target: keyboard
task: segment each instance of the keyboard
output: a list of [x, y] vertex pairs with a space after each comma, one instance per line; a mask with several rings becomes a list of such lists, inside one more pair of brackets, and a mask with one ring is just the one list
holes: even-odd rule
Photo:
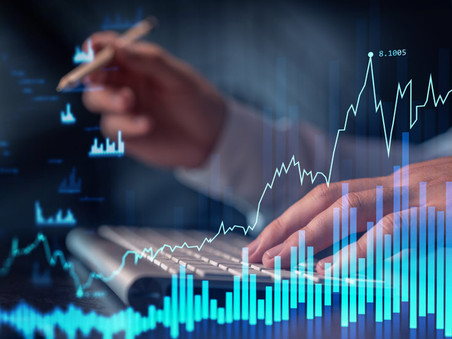
[[[170, 294], [172, 275], [180, 273], [182, 267], [186, 274], [193, 275], [194, 288], [201, 288], [202, 280], [208, 280], [210, 290], [218, 292], [231, 289], [234, 277], [242, 277], [243, 267], [256, 276], [257, 290], [264, 291], [266, 286], [273, 284], [276, 277], [274, 269], [267, 268], [260, 264], [255, 264], [242, 261], [242, 248], [249, 244], [250, 238], [231, 232], [215, 237], [216, 233], [204, 231], [125, 227], [126, 226], [101, 226], [97, 232], [76, 228], [69, 233], [66, 240], [69, 251], [93, 271], [99, 273], [107, 284], [123, 302], [138, 308], [150, 304], [161, 304], [163, 297]], [[323, 279], [316, 274], [307, 275], [305, 269], [293, 271], [282, 269], [280, 273], [280, 279], [290, 279], [292, 274], [305, 276], [317, 283]], [[201, 248], [190, 248], [197, 245]], [[130, 250], [129, 256], [124, 254]]]

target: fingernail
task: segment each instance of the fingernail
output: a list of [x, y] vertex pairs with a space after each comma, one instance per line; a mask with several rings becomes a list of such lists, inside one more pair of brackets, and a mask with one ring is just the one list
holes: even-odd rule
[[267, 259], [271, 259], [278, 255], [281, 251], [283, 249], [284, 245], [283, 243], [280, 244], [266, 251], [264, 255], [266, 258]]
[[258, 246], [260, 241], [259, 242], [259, 238], [258, 238], [253, 241], [247, 246], [249, 255], [252, 255], [250, 254], [254, 253]]

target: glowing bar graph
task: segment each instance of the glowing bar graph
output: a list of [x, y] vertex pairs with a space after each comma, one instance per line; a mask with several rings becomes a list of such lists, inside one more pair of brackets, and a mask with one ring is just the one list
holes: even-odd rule
[[387, 234], [384, 237], [384, 287], [383, 285], [384, 293], [384, 320], [391, 320], [391, 303], [392, 291], [391, 286], [392, 282], [391, 271], [391, 259], [392, 253], [391, 249], [392, 245], [391, 235]]
[[436, 230], [437, 234], [436, 241], [437, 248], [436, 253], [436, 281], [437, 285], [436, 290], [436, 329], [444, 329], [444, 285], [445, 281], [444, 266], [444, 235], [445, 237], [444, 228], [444, 212], [440, 211], [437, 214]]
[[325, 295], [324, 300], [325, 306], [331, 306], [332, 304], [332, 293], [331, 289], [332, 285], [331, 278], [331, 263], [327, 263], [325, 264], [324, 285], [324, 291]]
[[81, 178], [77, 179], [76, 174], [76, 170], [77, 169], [73, 168], [68, 178], [63, 179], [63, 180], [60, 184], [58, 190], [59, 193], [66, 194], [77, 194], [81, 192], [81, 183], [82, 185]]
[[[349, 191], [348, 188], [348, 184], [342, 184], [342, 206], [341, 210], [342, 214], [342, 221], [341, 234], [342, 240], [341, 249], [342, 247], [340, 263], [342, 284], [341, 282], [341, 327], [347, 327], [349, 322], [349, 287], [347, 281], [348, 281], [349, 275], [348, 271], [349, 267], [349, 250], [348, 246], [349, 228], [349, 205], [347, 196]], [[339, 266], [337, 262], [335, 266]]]
[[170, 335], [174, 338], [178, 336], [179, 332], [179, 325], [178, 304], [178, 278], [177, 274], [173, 274], [175, 275], [172, 275], [172, 283], [171, 290], [172, 288], [171, 297], [171, 316]]
[[96, 138], [94, 139], [94, 143], [91, 147], [90, 153], [88, 153], [90, 157], [120, 157], [124, 155], [124, 150], [125, 148], [124, 143], [122, 140], [122, 133], [119, 129], [117, 136], [117, 141], [118, 145], [117, 148], [115, 142], [110, 142], [109, 138], [106, 138], [105, 145], [105, 149], [103, 144], [98, 145], [98, 139]]
[[242, 319], [244, 320], [248, 320], [249, 314], [249, 297], [248, 268], [248, 248], [244, 247], [246, 248], [242, 248]]
[[426, 256], [426, 250], [427, 228], [427, 220], [426, 199], [427, 201], [426, 183], [422, 181], [419, 185], [419, 233], [418, 237], [419, 243], [418, 274], [418, 287], [419, 293], [418, 297], [419, 311], [419, 316], [424, 317], [426, 316], [426, 292], [427, 288], [426, 279], [427, 278], [426, 273], [427, 265]]
[[[250, 278], [250, 315], [249, 313], [250, 319], [250, 325], [256, 325], [257, 323], [257, 305], [256, 284], [256, 275], [251, 273]], [[238, 314], [239, 320], [240, 318], [240, 311], [239, 309]], [[240, 291], [237, 292], [240, 293]]]
[[[402, 223], [401, 232], [402, 236], [401, 241], [401, 250], [408, 250], [409, 246], [409, 133], [403, 133], [402, 136], [402, 205]], [[409, 267], [408, 256], [402, 256], [401, 275], [401, 301], [406, 303], [409, 299]]]
[[349, 290], [350, 297], [350, 307], [349, 305], [350, 321], [351, 323], [355, 323], [357, 320], [357, 284], [356, 280], [357, 260], [356, 243], [357, 221], [357, 209], [353, 206], [350, 210], [350, 270], [349, 274], [350, 280], [350, 292]]
[[208, 319], [209, 317], [209, 282], [204, 280], [202, 282], [202, 297], [201, 295], [202, 303], [202, 318], [204, 319]]
[[300, 303], [304, 303], [305, 301], [305, 276], [304, 276], [306, 268], [305, 249], [305, 232], [303, 231], [299, 231], [298, 233], [299, 239], [298, 238], [299, 245], [298, 243], [299, 253], [299, 265], [298, 269], [300, 273], [299, 275], [298, 284], [298, 302]]
[[[383, 227], [382, 223], [383, 213], [383, 186], [376, 186], [376, 214], [375, 237], [375, 278], [378, 282], [383, 280]], [[383, 292], [382, 287], [378, 285], [375, 291], [375, 322], [383, 322]]]
[[274, 272], [275, 276], [274, 281], [274, 321], [276, 322], [280, 322], [281, 320], [281, 257], [277, 256], [276, 255], [274, 262]]
[[63, 212], [61, 209], [57, 211], [56, 217], [52, 217], [44, 218], [42, 210], [40, 204], [37, 200], [35, 203], [35, 222], [37, 226], [74, 226], [77, 222], [73, 214], [69, 208], [64, 217]]
[[417, 277], [418, 273], [417, 264], [417, 214], [418, 212], [416, 207], [411, 207], [410, 210], [410, 286], [410, 304], [409, 327], [414, 330], [417, 326]]
[[[361, 278], [361, 274], [360, 273], [360, 277], [358, 281], [358, 314], [361, 315], [365, 314], [365, 305], [366, 279]], [[358, 271], [361, 273], [361, 272], [365, 272], [365, 258], [359, 258], [358, 261]]]
[[[313, 319], [314, 317], [314, 283], [312, 278], [308, 278], [310, 279], [307, 279], [307, 290], [306, 313], [306, 318], [309, 319]], [[307, 250], [307, 276], [312, 277], [314, 272], [313, 271], [313, 247], [308, 245]]]
[[186, 315], [186, 330], [191, 333], [194, 329], [194, 308], [193, 281], [193, 275], [188, 273], [187, 278], [187, 297], [186, 306], [187, 310]]
[[238, 276], [234, 276], [233, 288], [234, 298], [234, 317], [233, 315], [234, 320], [240, 320], [240, 310], [241, 306], [240, 301], [240, 277]]
[[315, 283], [315, 317], [321, 317], [322, 315], [322, 284]]
[[[400, 251], [400, 218], [399, 216], [401, 200], [400, 194], [400, 186], [401, 182], [400, 175], [400, 166], [394, 166], [393, 183], [393, 213], [394, 217], [393, 222], [393, 253], [398, 254]], [[400, 313], [400, 256], [396, 254], [393, 259], [393, 313]]]
[[94, 51], [92, 47], [92, 43], [90, 38], [87, 43], [87, 51], [82, 51], [80, 47], [78, 45], [76, 48], [75, 53], [73, 57], [73, 60], [74, 64], [78, 64], [83, 63], [90, 62], [94, 60]]
[[66, 110], [60, 112], [60, 120], [62, 124], [67, 125], [75, 124], [76, 120], [76, 119], [71, 111], [71, 107], [70, 103], [67, 103], [66, 106]]
[[428, 262], [427, 285], [427, 314], [435, 314], [435, 260], [435, 245], [436, 241], [435, 236], [435, 227], [436, 229], [435, 220], [436, 212], [435, 207], [428, 207], [428, 247], [427, 249], [428, 253], [427, 258]]
[[452, 182], [446, 182], [446, 207], [445, 224], [445, 234], [446, 232], [445, 241], [445, 301], [445, 323], [444, 334], [449, 337], [452, 336], [452, 269], [452, 201]]
[[265, 291], [265, 325], [272, 325], [273, 323], [273, 316], [272, 297], [272, 287], [270, 286], [266, 286]]
[[367, 222], [367, 261], [367, 275], [366, 273], [367, 281], [367, 288], [366, 299], [367, 303], [374, 303], [374, 285], [373, 281], [374, 277], [374, 235], [375, 231], [373, 222]]
[[281, 313], [281, 318], [284, 322], [289, 320], [289, 280], [282, 280], [282, 304], [281, 309], [282, 309]]
[[297, 277], [296, 270], [298, 269], [297, 260], [297, 247], [291, 247], [291, 261], [290, 268], [291, 266], [290, 281], [290, 308], [292, 309], [296, 309], [297, 307]]
[[[333, 213], [333, 263], [339, 262], [340, 238], [340, 208], [334, 208]], [[339, 265], [333, 265], [333, 292], [339, 292]]]
[[186, 285], [186, 269], [184, 265], [180, 265], [179, 272], [180, 283], [179, 284], [180, 289], [179, 294], [180, 298], [179, 303], [179, 315], [180, 323], [185, 323], [186, 317], [186, 290], [187, 292]]

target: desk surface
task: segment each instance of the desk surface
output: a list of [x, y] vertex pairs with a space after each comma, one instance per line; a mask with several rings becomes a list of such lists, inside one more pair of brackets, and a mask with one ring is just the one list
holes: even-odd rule
[[[341, 308], [339, 295], [333, 295], [333, 306], [324, 308], [322, 317], [306, 320], [305, 304], [299, 304], [298, 310], [291, 310], [289, 320], [267, 326], [261, 321], [253, 326], [244, 321], [238, 321], [231, 324], [219, 325], [213, 321], [203, 321], [195, 323], [194, 333], [188, 333], [182, 325], [180, 329], [180, 338], [190, 337], [203, 338], [243, 338], [290, 338], [294, 337], [319, 338], [372, 338], [427, 337], [431, 338], [443, 337], [443, 331], [435, 330], [435, 320], [433, 315], [418, 320], [418, 330], [409, 330], [409, 313], [408, 304], [402, 304], [401, 314], [392, 314], [392, 320], [376, 323], [374, 319], [373, 304], [367, 304], [366, 315], [359, 315], [356, 323], [352, 323], [347, 327], [341, 327]], [[73, 281], [64, 270], [56, 266], [49, 269], [41, 249], [36, 251], [35, 255], [18, 259], [11, 267], [10, 273], [0, 279], [0, 297], [1, 305], [0, 320], [2, 324], [0, 336], [5, 338], [22, 337], [26, 327], [30, 324], [29, 313], [24, 311], [19, 315], [24, 319], [14, 319], [20, 330], [15, 329], [7, 323], [12, 321], [5, 319], [4, 313], [16, 308], [18, 304], [25, 303], [40, 312], [48, 314], [58, 308], [66, 311], [70, 305], [81, 309], [86, 314], [93, 311], [101, 315], [108, 317], [126, 308], [116, 296], [102, 283], [97, 281], [93, 285], [93, 290], [105, 292], [105, 296], [100, 298], [77, 298]], [[150, 335], [158, 337], [170, 337], [168, 329], [158, 325], [155, 330], [149, 331], [138, 336], [144, 338]], [[56, 338], [67, 338], [66, 333], [60, 329], [54, 331], [49, 320], [49, 330], [47, 336], [52, 332]], [[4, 251], [12, 245], [5, 237], [1, 244]], [[97, 331], [91, 331], [88, 337], [97, 338], [102, 337]], [[79, 318], [75, 318], [68, 326], [79, 327]], [[65, 243], [62, 234], [55, 236], [55, 242]], [[83, 278], [84, 271], [78, 268], [78, 274]], [[118, 336], [114, 337], [124, 337], [124, 331]], [[45, 337], [46, 335], [40, 334], [36, 337]], [[77, 338], [82, 336], [77, 332]]]

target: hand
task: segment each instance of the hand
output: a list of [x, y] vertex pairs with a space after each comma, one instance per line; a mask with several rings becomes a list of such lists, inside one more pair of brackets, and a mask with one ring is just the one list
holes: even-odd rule
[[118, 35], [111, 32], [102, 32], [93, 35], [91, 39], [94, 51], [99, 51], [107, 45], [115, 47], [115, 56], [113, 62], [106, 68], [93, 73], [84, 80], [87, 86], [97, 87], [102, 86], [105, 90], [84, 92], [83, 101], [88, 110], [101, 114], [101, 129], [105, 135], [115, 138], [118, 130], [122, 131], [126, 152], [144, 162], [155, 165], [169, 167], [198, 167], [207, 159], [222, 129], [226, 114], [225, 101], [213, 86], [185, 63], [177, 59], [155, 44], [143, 42], [135, 42], [123, 47], [118, 41]]
[[[383, 234], [392, 234], [394, 225], [393, 219], [401, 216], [393, 214], [393, 196], [394, 178], [392, 174], [384, 177], [361, 179], [346, 181], [349, 185], [349, 192], [347, 196], [342, 197], [342, 182], [319, 185], [288, 209], [284, 213], [265, 228], [258, 238], [248, 245], [250, 262], [261, 262], [268, 267], [273, 267], [275, 256], [281, 256], [281, 267], [290, 267], [290, 247], [298, 247], [298, 230], [304, 230], [306, 246], [314, 246], [314, 254], [333, 245], [333, 209], [342, 207], [343, 199], [348, 202], [348, 207], [357, 207], [357, 233], [367, 231], [367, 221], [375, 221], [376, 205], [376, 186], [383, 186], [383, 218], [378, 221], [382, 227]], [[452, 156], [409, 165], [409, 207], [420, 206], [419, 182], [426, 182], [427, 190], [426, 205], [444, 211], [452, 206], [446, 206], [446, 181], [452, 181]], [[367, 232], [357, 240], [356, 247], [356, 258], [365, 258], [367, 254]], [[325, 263], [333, 263], [333, 256], [320, 260], [316, 268], [318, 272], [323, 272]], [[401, 177], [402, 169], [394, 174]], [[370, 231], [374, 232], [375, 227]]]

